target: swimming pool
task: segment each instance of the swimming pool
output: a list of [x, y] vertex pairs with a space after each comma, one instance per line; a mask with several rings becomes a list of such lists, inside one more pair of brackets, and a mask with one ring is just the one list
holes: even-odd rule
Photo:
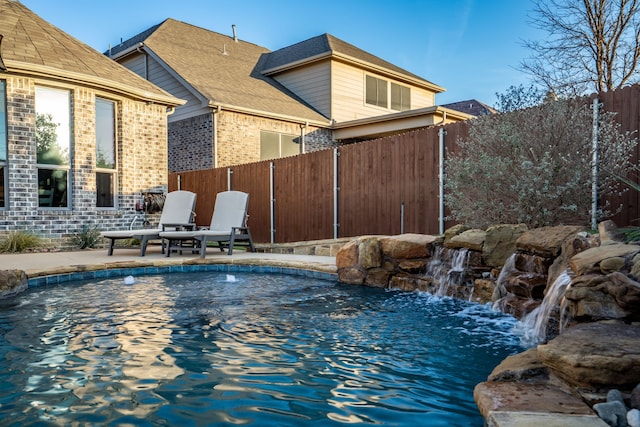
[[417, 293], [407, 293], [340, 284], [315, 278], [276, 274], [196, 272], [76, 281], [67, 284], [35, 287], [11, 299], [0, 301], [0, 417], [6, 425], [59, 424], [100, 425], [222, 425], [327, 426], [343, 424], [413, 426], [464, 426], [485, 424], [472, 399], [472, 391], [505, 356], [522, 351], [518, 337], [511, 334], [515, 320], [480, 305]]

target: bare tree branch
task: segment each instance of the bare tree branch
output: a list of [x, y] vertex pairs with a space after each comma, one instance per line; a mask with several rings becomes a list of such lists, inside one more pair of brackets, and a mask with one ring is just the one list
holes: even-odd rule
[[520, 69], [533, 77], [534, 82], [560, 95], [567, 96], [581, 95], [589, 91], [609, 91], [639, 81], [638, 63], [640, 59], [640, 0], [533, 0], [533, 7], [530, 24], [534, 27], [545, 31], [548, 36], [543, 40], [528, 40], [523, 43], [530, 51], [532, 56], [520, 63]]

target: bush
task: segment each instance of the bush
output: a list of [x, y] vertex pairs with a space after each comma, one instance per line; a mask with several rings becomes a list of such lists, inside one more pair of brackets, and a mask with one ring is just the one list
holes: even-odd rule
[[[445, 168], [446, 202], [452, 213], [452, 219], [474, 227], [485, 227], [491, 224], [508, 223], [524, 223], [533, 228], [551, 225], [569, 224], [588, 225], [591, 217], [592, 145], [593, 111], [582, 101], [557, 100], [548, 102], [536, 107], [474, 119], [471, 124], [468, 138], [458, 141], [459, 150], [453, 154], [448, 153]], [[626, 176], [635, 166], [630, 159], [637, 142], [629, 132], [622, 132], [612, 113], [601, 112], [599, 127], [599, 157], [598, 195], [604, 196], [627, 191], [619, 177]], [[601, 206], [596, 214], [600, 219], [611, 215], [618, 207]]]
[[7, 239], [0, 244], [0, 252], [11, 253], [20, 253], [32, 248], [38, 247], [41, 242], [39, 237], [28, 231], [21, 230], [9, 233]]
[[96, 248], [100, 240], [100, 232], [98, 229], [85, 226], [82, 232], [75, 234], [72, 238], [72, 243], [81, 249], [90, 248]]

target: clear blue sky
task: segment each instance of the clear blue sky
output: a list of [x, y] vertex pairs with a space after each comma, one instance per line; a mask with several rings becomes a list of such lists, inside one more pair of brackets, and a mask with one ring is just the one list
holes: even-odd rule
[[510, 85], [529, 84], [529, 77], [516, 69], [529, 52], [522, 45], [523, 40], [542, 36], [527, 23], [532, 6], [530, 0], [328, 0], [314, 2], [295, 0], [54, 0], [21, 0], [24, 5], [52, 24], [101, 52], [168, 18], [172, 18], [224, 34], [232, 35], [231, 25], [235, 23], [239, 39], [275, 50], [327, 32], [447, 89], [436, 97], [438, 105], [472, 98], [493, 106], [496, 92], [504, 92]]

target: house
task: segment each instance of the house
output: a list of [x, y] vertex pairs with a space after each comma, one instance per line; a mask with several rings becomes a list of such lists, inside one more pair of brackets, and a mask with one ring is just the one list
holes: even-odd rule
[[475, 99], [460, 101], [454, 103], [444, 104], [441, 106], [443, 107], [465, 113], [477, 117], [481, 116], [495, 114], [499, 112], [496, 109], [485, 104]]
[[436, 105], [435, 95], [445, 90], [439, 86], [328, 34], [324, 34], [272, 52], [265, 48], [239, 39], [234, 25], [231, 37], [172, 19], [168, 19], [110, 49], [106, 54], [121, 64], [186, 102], [169, 117], [169, 171], [176, 172], [212, 168], [282, 157], [334, 147], [340, 144], [371, 139], [421, 127], [469, 119], [471, 115]]
[[16, 230], [27, 230], [52, 239], [59, 239], [82, 231], [86, 227], [99, 227], [103, 229], [127, 227], [133, 218], [134, 208], [144, 192], [161, 193], [167, 189], [167, 115], [184, 102], [48, 23], [16, 0], [0, 0], [0, 235]]

